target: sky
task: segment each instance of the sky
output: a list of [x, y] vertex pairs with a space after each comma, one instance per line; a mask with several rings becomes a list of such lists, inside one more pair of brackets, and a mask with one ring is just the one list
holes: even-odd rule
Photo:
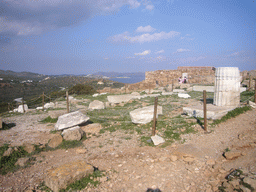
[[238, 67], [240, 71], [256, 69], [256, 1], [251, 0], [142, 0], [1, 0], [0, 5], [0, 70], [10, 70], [18, 72], [26, 71], [49, 75], [72, 74], [79, 75], [100, 72], [139, 72], [176, 69], [180, 66]]

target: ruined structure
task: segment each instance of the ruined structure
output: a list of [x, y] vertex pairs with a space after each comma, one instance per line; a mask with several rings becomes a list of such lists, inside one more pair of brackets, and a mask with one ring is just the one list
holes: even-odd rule
[[174, 83], [177, 83], [179, 77], [185, 77], [188, 79], [188, 83], [210, 84], [214, 83], [215, 68], [213, 67], [178, 67], [178, 69], [176, 70], [162, 70], [146, 72], [145, 75], [145, 82], [148, 83], [152, 84], [156, 84], [160, 86], [166, 86], [174, 81]]
[[220, 67], [216, 69], [215, 76], [215, 83], [214, 90], [215, 88], [214, 97], [214, 105], [219, 106], [221, 106], [236, 107], [240, 105], [240, 73], [238, 68], [236, 67]]

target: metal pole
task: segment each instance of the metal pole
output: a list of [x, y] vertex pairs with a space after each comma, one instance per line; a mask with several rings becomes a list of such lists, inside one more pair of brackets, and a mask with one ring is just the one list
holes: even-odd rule
[[156, 128], [156, 121], [157, 107], [158, 97], [155, 97], [154, 110], [153, 122], [152, 129], [152, 136], [156, 135], [155, 134]]
[[68, 97], [68, 91], [66, 91], [66, 95], [67, 103], [67, 113], [69, 113], [69, 97], [68, 99], [69, 95]]
[[207, 117], [206, 102], [206, 90], [203, 90], [203, 101], [204, 115], [204, 129], [207, 133]]
[[44, 93], [43, 91], [42, 98], [42, 102], [43, 112], [44, 110]]

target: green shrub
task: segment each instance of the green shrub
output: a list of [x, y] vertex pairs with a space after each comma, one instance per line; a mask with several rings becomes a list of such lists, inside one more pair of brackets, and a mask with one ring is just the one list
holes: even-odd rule
[[96, 92], [93, 87], [89, 85], [78, 84], [74, 86], [69, 89], [69, 94], [85, 95], [87, 95], [92, 94]]

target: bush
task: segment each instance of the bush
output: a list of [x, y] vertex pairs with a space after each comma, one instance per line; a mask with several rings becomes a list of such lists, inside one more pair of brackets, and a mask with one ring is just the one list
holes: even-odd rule
[[69, 94], [85, 95], [92, 94], [96, 92], [92, 86], [88, 85], [87, 85], [78, 84], [74, 86], [69, 89]]

